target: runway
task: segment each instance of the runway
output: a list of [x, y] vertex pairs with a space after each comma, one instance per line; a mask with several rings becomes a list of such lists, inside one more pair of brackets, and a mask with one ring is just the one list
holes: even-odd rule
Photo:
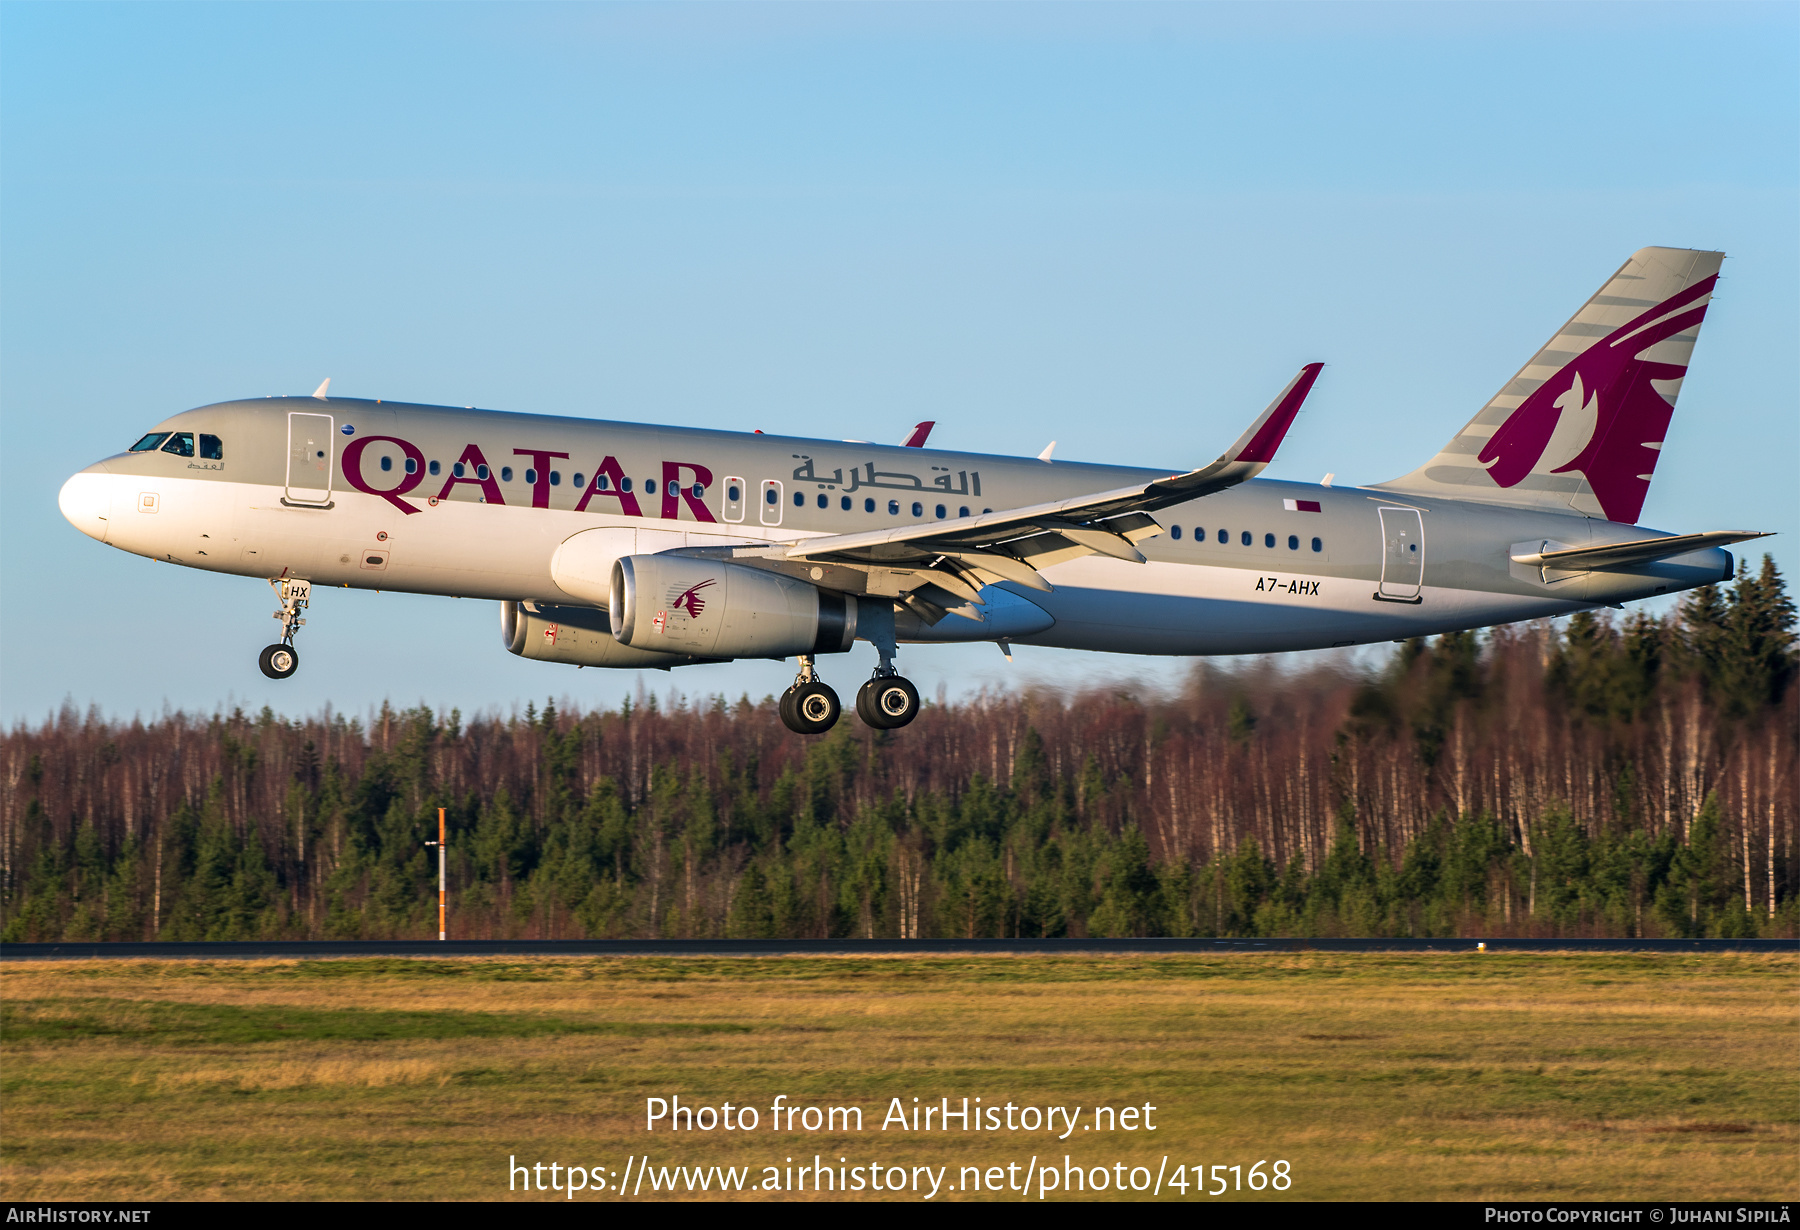
[[813, 939], [691, 940], [448, 940], [8, 943], [0, 946], [0, 961], [95, 959], [232, 960], [397, 957], [679, 957], [696, 958], [810, 956], [1157, 956], [1302, 952], [1475, 952], [1482, 943], [1488, 952], [1678, 953], [1800, 951], [1800, 940], [1784, 939], [1498, 939], [1222, 939], [1214, 938], [898, 940]]

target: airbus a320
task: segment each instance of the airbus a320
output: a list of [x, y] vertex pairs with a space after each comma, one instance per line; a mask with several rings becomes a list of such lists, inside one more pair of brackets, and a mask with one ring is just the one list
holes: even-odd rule
[[903, 447], [330, 397], [327, 383], [311, 396], [225, 401], [168, 417], [126, 450], [70, 477], [59, 496], [65, 518], [97, 541], [163, 562], [266, 580], [276, 591], [280, 637], [260, 654], [262, 673], [283, 680], [299, 666], [295, 639], [316, 586], [496, 599], [505, 648], [528, 659], [598, 668], [664, 668], [748, 658], [798, 658], [798, 675], [779, 706], [790, 730], [820, 734], [839, 720], [840, 699], [820, 675], [820, 661], [867, 640], [880, 662], [855, 698], [860, 719], [878, 729], [904, 727], [920, 711], [918, 692], [897, 670], [898, 645], [981, 641], [1151, 655], [1249, 654], [1356, 645], [1564, 614], [1729, 579], [1734, 562], [1725, 545], [1762, 535], [1746, 531], [1670, 533], [1637, 524], [1723, 256], [1719, 253], [1651, 247], [1636, 252], [1437, 454], [1409, 474], [1365, 488], [1261, 479], [1321, 370], [1306, 365], [1216, 461], [1184, 472], [925, 449], [926, 422]]

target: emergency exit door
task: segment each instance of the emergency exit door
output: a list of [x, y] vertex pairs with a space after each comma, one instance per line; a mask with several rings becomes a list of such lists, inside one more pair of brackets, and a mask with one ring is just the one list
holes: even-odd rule
[[312, 413], [292, 412], [289, 416], [286, 485], [286, 501], [291, 504], [322, 506], [330, 501], [332, 486], [332, 460], [334, 420], [332, 416]]

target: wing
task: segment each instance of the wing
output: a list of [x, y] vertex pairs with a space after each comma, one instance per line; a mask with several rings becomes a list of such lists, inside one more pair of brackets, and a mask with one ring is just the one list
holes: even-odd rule
[[881, 531], [810, 538], [785, 548], [785, 559], [894, 573], [884, 585], [931, 623], [962, 602], [981, 604], [979, 588], [1006, 579], [1047, 593], [1052, 587], [1039, 570], [1094, 552], [1142, 564], [1144, 557], [1134, 544], [1163, 532], [1151, 512], [1230, 488], [1258, 474], [1271, 461], [1323, 365], [1307, 364], [1226, 452], [1206, 467], [1154, 482], [996, 512]]

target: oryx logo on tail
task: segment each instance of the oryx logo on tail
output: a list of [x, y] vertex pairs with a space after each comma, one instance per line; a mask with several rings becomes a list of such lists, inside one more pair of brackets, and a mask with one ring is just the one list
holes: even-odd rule
[[1582, 472], [1609, 519], [1630, 523], [1639, 514], [1673, 410], [1672, 399], [1654, 385], [1683, 379], [1687, 364], [1647, 358], [1653, 347], [1702, 323], [1716, 274], [1635, 317], [1581, 353], [1527, 397], [1490, 438], [1477, 457], [1500, 487], [1513, 487], [1534, 471], [1558, 473]]
[[1640, 515], [1701, 325], [1715, 289], [1723, 253], [1654, 247], [1639, 250], [1569, 319], [1438, 453], [1417, 470], [1379, 486], [1387, 489], [1575, 512], [1633, 524]]

